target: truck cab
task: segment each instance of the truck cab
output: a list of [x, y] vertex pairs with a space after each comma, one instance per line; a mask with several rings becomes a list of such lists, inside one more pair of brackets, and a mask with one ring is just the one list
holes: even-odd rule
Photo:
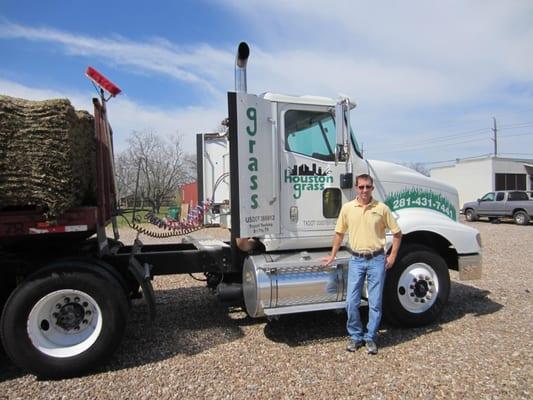
[[[329, 254], [337, 218], [343, 204], [354, 199], [355, 178], [364, 172], [373, 176], [375, 185], [374, 196], [391, 208], [404, 234], [397, 265], [389, 272], [385, 289], [384, 315], [393, 323], [418, 326], [432, 321], [437, 317], [448, 297], [450, 284], [449, 269], [459, 270], [461, 279], [477, 279], [481, 272], [481, 246], [479, 232], [458, 222], [458, 195], [455, 188], [402, 166], [386, 162], [365, 159], [362, 155], [350, 123], [350, 112], [356, 105], [346, 97], [335, 99], [312, 96], [293, 96], [271, 93], [257, 95], [246, 93], [245, 84], [228, 93], [230, 169], [230, 197], [232, 243], [241, 238], [253, 237], [261, 244], [260, 251], [246, 256], [243, 265], [242, 285], [247, 312], [252, 316], [267, 316], [323, 309], [344, 308], [347, 267], [350, 254], [347, 248], [338, 253], [337, 265], [325, 269], [321, 260]], [[389, 250], [392, 236], [389, 232], [385, 251]]]

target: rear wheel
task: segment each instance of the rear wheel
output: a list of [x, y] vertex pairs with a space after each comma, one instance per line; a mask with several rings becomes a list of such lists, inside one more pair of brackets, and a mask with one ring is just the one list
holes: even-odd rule
[[477, 220], [478, 218], [476, 214], [473, 209], [468, 209], [463, 213], [465, 213], [465, 217], [467, 221], [472, 222]]
[[527, 213], [524, 211], [518, 211], [513, 214], [513, 218], [516, 224], [523, 225], [527, 225], [529, 221], [529, 217]]
[[128, 303], [120, 284], [107, 271], [90, 271], [81, 267], [82, 263], [75, 263], [70, 270], [47, 270], [30, 277], [15, 290], [7, 301], [2, 317], [0, 331], [5, 350], [15, 364], [41, 377], [54, 378], [78, 375], [100, 364], [112, 354], [121, 340], [127, 319]]
[[387, 273], [384, 291], [384, 301], [383, 312], [386, 319], [393, 324], [399, 326], [421, 326], [434, 322], [440, 315], [448, 299], [450, 286], [450, 280], [447, 265], [442, 257], [429, 248], [417, 245], [410, 245], [402, 249], [397, 262]]

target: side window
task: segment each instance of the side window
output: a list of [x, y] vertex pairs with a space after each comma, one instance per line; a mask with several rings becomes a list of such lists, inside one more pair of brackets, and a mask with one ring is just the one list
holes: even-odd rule
[[285, 149], [292, 152], [304, 155], [325, 161], [335, 161], [335, 156], [334, 152], [336, 141], [336, 133], [334, 121], [332, 115], [326, 112], [295, 110], [290, 110], [285, 113]]
[[323, 216], [326, 218], [337, 218], [339, 214], [341, 207], [341, 190], [337, 188], [328, 188], [323, 191]]
[[503, 201], [505, 196], [503, 192], [498, 192], [496, 196], [496, 201]]
[[523, 192], [510, 192], [508, 196], [508, 200], [511, 201], [517, 201], [528, 200], [528, 198], [527, 193]]
[[480, 199], [483, 201], [494, 201], [495, 194], [492, 192], [486, 194]]

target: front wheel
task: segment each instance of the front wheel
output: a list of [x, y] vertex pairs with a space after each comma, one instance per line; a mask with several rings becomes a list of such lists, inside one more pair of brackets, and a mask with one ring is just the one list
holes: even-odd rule
[[527, 225], [529, 221], [529, 217], [526, 212], [522, 211], [518, 211], [513, 214], [513, 218], [516, 224], [521, 225]]
[[75, 376], [95, 367], [109, 357], [118, 346], [126, 324], [128, 305], [125, 294], [116, 280], [104, 271], [93, 272], [88, 270], [77, 270], [74, 266], [73, 270], [48, 271], [29, 278], [14, 291], [7, 302], [1, 320], [0, 331], [5, 350], [15, 364], [41, 377], [52, 378]]
[[471, 209], [467, 209], [466, 211], [465, 209], [465, 219], [470, 222], [477, 221], [478, 218], [475, 212]]
[[413, 327], [425, 325], [434, 322], [440, 315], [448, 299], [450, 287], [450, 279], [446, 263], [443, 258], [428, 247], [415, 245], [411, 245], [401, 250], [398, 260], [392, 268], [388, 270], [384, 290], [384, 301], [383, 312], [386, 319], [393, 324], [399, 326]]

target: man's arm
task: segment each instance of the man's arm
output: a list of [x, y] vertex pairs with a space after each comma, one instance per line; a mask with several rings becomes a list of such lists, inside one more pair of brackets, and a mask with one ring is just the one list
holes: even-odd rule
[[341, 245], [344, 238], [344, 233], [335, 232], [335, 236], [333, 240], [331, 255], [328, 257], [326, 257], [322, 260], [324, 261], [326, 266], [330, 265], [333, 260], [334, 262], [337, 253]]
[[390, 253], [387, 257], [385, 265], [387, 269], [388, 269], [392, 268], [397, 256], [401, 242], [402, 233], [401, 232], [394, 233], [393, 236], [391, 252]]

